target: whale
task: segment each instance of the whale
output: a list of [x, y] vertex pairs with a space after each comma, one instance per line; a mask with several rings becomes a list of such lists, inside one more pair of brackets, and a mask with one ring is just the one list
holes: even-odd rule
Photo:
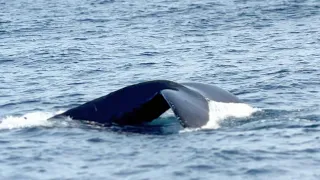
[[210, 100], [218, 102], [231, 103], [241, 103], [241, 100], [231, 93], [218, 87], [213, 85], [196, 82], [179, 83], [167, 80], [152, 80], [130, 85], [88, 102], [76, 107], [70, 109], [51, 118], [55, 118], [70, 117], [71, 119], [101, 124], [104, 126], [110, 126], [115, 125], [119, 126], [136, 125], [141, 125], [152, 121], [156, 119], [165, 112], [171, 108], [171, 109], [183, 128], [197, 128], [206, 125], [209, 120], [209, 102]]

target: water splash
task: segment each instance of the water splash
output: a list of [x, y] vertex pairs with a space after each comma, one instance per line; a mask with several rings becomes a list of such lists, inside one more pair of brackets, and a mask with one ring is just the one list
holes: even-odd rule
[[209, 119], [208, 123], [204, 126], [201, 128], [206, 129], [216, 129], [220, 127], [220, 123], [224, 120], [231, 117], [238, 118], [245, 118], [250, 116], [255, 112], [260, 110], [258, 108], [254, 108], [247, 104], [243, 103], [225, 103], [221, 102], [209, 101]]
[[46, 112], [34, 112], [28, 113], [24, 115], [20, 116], [8, 116], [1, 119], [0, 120], [0, 130], [3, 129], [9, 129], [22, 128], [40, 126], [49, 127], [53, 126], [53, 122], [48, 120], [51, 117], [62, 112], [63, 111], [59, 111], [54, 113]]
[[[241, 118], [249, 117], [250, 115], [259, 110], [259, 109], [251, 107], [250, 105], [242, 103], [226, 103], [211, 101], [209, 101], [209, 120], [207, 124], [201, 128], [193, 129], [195, 128], [189, 129], [188, 128], [181, 130], [183, 132], [194, 131], [202, 129], [216, 129], [220, 127], [220, 123], [224, 120], [230, 117]], [[57, 126], [56, 122], [48, 120], [52, 116], [62, 113], [64, 111], [59, 111], [54, 113], [50, 112], [36, 112], [28, 113], [22, 116], [8, 116], [0, 119], [0, 129], [8, 129], [21, 128], [41, 126], [48, 127]], [[167, 119], [171, 121], [170, 117], [174, 117], [174, 114], [171, 109], [161, 116], [160, 124], [166, 124], [163, 119]], [[59, 123], [61, 124], [59, 125], [66, 126], [70, 125], [65, 118], [65, 121]], [[158, 124], [154, 122], [153, 125]]]

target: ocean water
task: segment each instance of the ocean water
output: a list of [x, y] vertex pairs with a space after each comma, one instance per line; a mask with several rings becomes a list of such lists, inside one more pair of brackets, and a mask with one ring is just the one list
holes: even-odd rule
[[[134, 1], [122, 0], [14, 0], [8, 1], [0, 0], [0, 179], [133, 179], [181, 179], [185, 180], [208, 179], [320, 179], [320, 155], [320, 0], [219, 0], [215, 1], [203, 0], [196, 1], [184, 0], [138, 0]], [[198, 129], [182, 129], [170, 112], [157, 119], [151, 127], [131, 128], [102, 127], [84, 124], [70, 119], [51, 121], [47, 119], [68, 109], [131, 84], [156, 79], [164, 79], [179, 82], [199, 82], [216, 85], [234, 94], [242, 100], [244, 104], [231, 104], [210, 102], [210, 120], [206, 126]]]

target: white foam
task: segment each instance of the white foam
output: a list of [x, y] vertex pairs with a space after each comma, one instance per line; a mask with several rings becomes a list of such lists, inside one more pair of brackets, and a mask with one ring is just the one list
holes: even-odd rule
[[238, 118], [245, 118], [250, 116], [255, 112], [259, 110], [259, 109], [251, 107], [250, 105], [243, 103], [225, 103], [221, 102], [209, 101], [209, 120], [207, 124], [201, 128], [206, 129], [215, 129], [219, 128], [222, 121], [231, 117]]
[[42, 126], [49, 127], [53, 125], [53, 122], [49, 121], [48, 119], [53, 116], [57, 114], [61, 113], [61, 111], [59, 111], [55, 113], [45, 112], [36, 112], [28, 113], [22, 116], [8, 116], [1, 119], [0, 120], [0, 129], [7, 129], [22, 128], [29, 127]]

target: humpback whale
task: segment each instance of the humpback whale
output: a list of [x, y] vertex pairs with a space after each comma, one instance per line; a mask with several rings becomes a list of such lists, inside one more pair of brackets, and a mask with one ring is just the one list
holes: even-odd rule
[[193, 128], [205, 126], [209, 119], [209, 108], [208, 101], [211, 100], [219, 102], [234, 103], [241, 103], [241, 101], [234, 95], [216, 86], [200, 83], [178, 83], [166, 80], [154, 80], [131, 85], [110, 93], [106, 95], [88, 102], [77, 107], [75, 107], [53, 117], [51, 118], [69, 117], [76, 120], [81, 120], [98, 123], [106, 126], [117, 125], [121, 126], [130, 125], [137, 125], [153, 121], [170, 108], [171, 108], [173, 112], [183, 127], [189, 127]]

